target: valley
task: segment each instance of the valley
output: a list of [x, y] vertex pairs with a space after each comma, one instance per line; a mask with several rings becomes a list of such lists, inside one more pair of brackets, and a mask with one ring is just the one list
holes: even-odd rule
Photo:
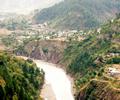
[[0, 14], [0, 74], [0, 100], [64, 100], [120, 100], [120, 12], [119, 14], [120, 6], [120, 0], [115, 1], [103, 0], [99, 1], [91, 0], [93, 1], [83, 0], [65, 0], [48, 8], [42, 9], [37, 9], [31, 13], [27, 15], [23, 15], [15, 13]]

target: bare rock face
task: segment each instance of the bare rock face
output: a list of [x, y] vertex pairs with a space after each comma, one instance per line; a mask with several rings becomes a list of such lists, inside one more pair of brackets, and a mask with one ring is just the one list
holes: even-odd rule
[[[27, 54], [28, 56], [29, 54], [29, 57], [42, 60], [49, 62], [55, 63], [55, 64], [59, 63], [63, 56], [63, 53], [66, 46], [66, 43], [62, 41], [50, 40], [43, 40], [39, 41], [31, 41], [27, 44], [25, 45], [24, 50]], [[19, 52], [16, 54], [23, 54], [21, 55], [25, 54], [23, 52], [19, 53]]]

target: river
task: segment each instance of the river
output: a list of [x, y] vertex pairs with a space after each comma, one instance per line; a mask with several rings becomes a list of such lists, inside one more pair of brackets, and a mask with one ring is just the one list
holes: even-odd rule
[[62, 68], [58, 68], [57, 65], [56, 65], [42, 61], [38, 60], [34, 60], [34, 61], [37, 65], [40, 68], [44, 70], [45, 74], [45, 82], [46, 86], [45, 84], [42, 91], [42, 93], [43, 91], [42, 96], [45, 100], [74, 100], [74, 98], [72, 92], [72, 87], [71, 82], [68, 76]]

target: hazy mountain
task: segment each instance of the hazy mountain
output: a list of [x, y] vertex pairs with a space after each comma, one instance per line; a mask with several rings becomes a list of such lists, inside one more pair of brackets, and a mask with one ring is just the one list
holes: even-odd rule
[[35, 18], [37, 23], [50, 22], [50, 25], [55, 28], [68, 29], [77, 29], [92, 28], [98, 26], [103, 23], [109, 19], [113, 18], [116, 15], [114, 14], [120, 11], [120, 0], [65, 0], [65, 1], [58, 4], [52, 7], [45, 9], [44, 9], [35, 15]]
[[15, 12], [20, 13], [24, 13], [24, 14], [28, 13], [32, 10], [37, 9], [41, 9], [52, 6], [53, 5], [56, 3], [60, 2], [62, 0], [0, 0], [0, 12], [13, 12], [11, 13]]

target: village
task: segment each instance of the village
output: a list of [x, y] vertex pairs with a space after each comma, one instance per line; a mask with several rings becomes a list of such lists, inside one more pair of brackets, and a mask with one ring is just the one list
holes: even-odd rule
[[[32, 39], [34, 38], [42, 40], [51, 40], [66, 41], [70, 41], [68, 40], [72, 41], [71, 40], [79, 41], [83, 40], [86, 36], [87, 35], [83, 30], [77, 31], [79, 30], [63, 30], [63, 31], [55, 29], [49, 27], [48, 23], [45, 23], [41, 24], [31, 24], [26, 28], [22, 30], [22, 29], [9, 30], [5, 28], [1, 28], [0, 30], [0, 34], [3, 36], [0, 38], [4, 38], [1, 41], [7, 38], [8, 38], [7, 40], [11, 38], [13, 41], [15, 36], [15, 40], [19, 43], [18, 44], [24, 43], [22, 42], [27, 39]], [[4, 31], [6, 35], [3, 34]]]

